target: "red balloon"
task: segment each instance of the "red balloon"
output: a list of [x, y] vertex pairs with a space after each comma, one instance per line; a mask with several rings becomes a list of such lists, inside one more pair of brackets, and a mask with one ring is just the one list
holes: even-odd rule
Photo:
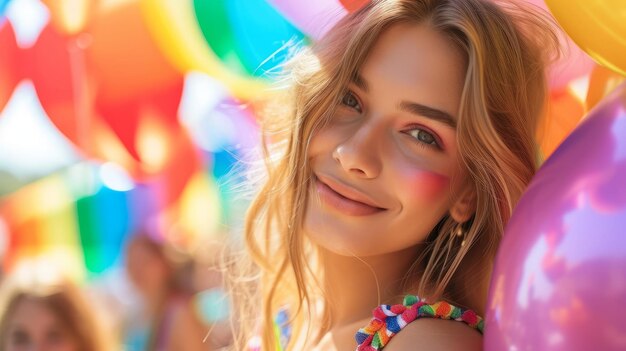
[[169, 205], [177, 201], [187, 185], [192, 176], [197, 172], [202, 169], [201, 156], [198, 150], [187, 132], [182, 126], [171, 131], [170, 144], [170, 156], [167, 162], [162, 169], [158, 178], [160, 180], [159, 195], [164, 203]]
[[47, 25], [43, 30], [34, 46], [24, 52], [24, 74], [33, 81], [35, 89], [44, 110], [56, 127], [72, 142], [79, 147], [84, 146], [85, 137], [80, 135], [86, 131], [81, 126], [88, 122], [84, 120], [90, 118], [89, 101], [78, 101], [77, 99], [88, 99], [84, 59], [81, 66], [81, 52], [74, 41], [70, 41], [53, 26]]
[[177, 199], [189, 178], [202, 166], [193, 143], [178, 120], [178, 106], [181, 99], [184, 77], [163, 57], [143, 23], [139, 1], [133, 0], [120, 3], [107, 8], [101, 7], [83, 33], [69, 35], [48, 24], [43, 30], [34, 46], [21, 52], [17, 47], [10, 25], [0, 29], [0, 47], [12, 49], [0, 55], [0, 74], [5, 70], [12, 74], [0, 75], [12, 79], [0, 81], [0, 98], [9, 95], [9, 85], [13, 89], [19, 72], [32, 79], [40, 101], [47, 115], [60, 132], [89, 157], [115, 162], [123, 166], [136, 180], [156, 182], [162, 191], [162, 203], [169, 204]]
[[181, 99], [183, 87], [183, 81], [182, 78], [170, 86], [169, 86], [117, 103], [111, 103], [99, 95], [96, 99], [96, 111], [111, 127], [131, 156], [138, 161], [142, 161], [141, 157], [137, 149], [137, 128], [141, 119], [150, 118], [154, 118], [162, 120], [169, 128], [177, 128], [179, 124], [177, 116], [178, 107]]
[[[86, 63], [84, 47], [80, 42], [86, 38], [79, 36], [68, 37], [49, 25], [44, 29], [35, 45], [23, 54], [25, 73], [33, 80], [40, 102], [53, 124], [75, 145], [89, 157], [115, 162], [121, 165], [137, 180], [158, 182], [163, 204], [169, 204], [176, 200], [181, 193], [187, 181], [200, 166], [200, 160], [193, 144], [179, 123], [177, 113], [183, 89], [183, 76], [178, 76], [165, 86], [158, 86], [114, 99], [99, 94], [104, 90], [95, 88], [98, 75], [94, 73], [94, 67]], [[140, 150], [141, 139], [157, 140], [165, 155], [157, 162], [150, 158], [149, 145]], [[156, 129], [142, 130], [141, 125], [158, 126], [158, 135], [148, 135]]]
[[350, 13], [356, 12], [357, 11], [371, 1], [372, 0], [340, 0], [340, 2], [345, 9]]
[[0, 23], [0, 47], [2, 51], [0, 55], [0, 113], [3, 110], [10, 98], [18, 82], [22, 79], [20, 65], [20, 54], [13, 29], [8, 21], [4, 21], [4, 23]]
[[110, 128], [120, 142], [133, 158], [133, 166], [127, 168], [133, 177], [140, 181], [158, 182], [160, 204], [170, 204], [180, 196], [189, 178], [201, 167], [200, 157], [196, 148], [183, 126], [179, 122], [177, 113], [183, 89], [183, 80], [174, 85], [126, 102], [115, 104], [107, 104], [97, 98], [96, 107], [97, 113]]

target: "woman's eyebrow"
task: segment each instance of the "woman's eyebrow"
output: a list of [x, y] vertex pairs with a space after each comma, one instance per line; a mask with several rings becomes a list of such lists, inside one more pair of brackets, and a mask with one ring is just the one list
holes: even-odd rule
[[[431, 119], [444, 124], [455, 130], [456, 128], [456, 120], [449, 114], [441, 110], [418, 103], [407, 101], [402, 101], [396, 106], [399, 110]], [[352, 83], [356, 85], [360, 89], [366, 93], [369, 93], [369, 83], [358, 73], [352, 78]]]
[[436, 121], [444, 124], [448, 126], [453, 129], [456, 129], [456, 120], [449, 114], [443, 111], [421, 104], [413, 102], [406, 101], [402, 101], [396, 106], [399, 110], [411, 113], [416, 115], [425, 117]]
[[354, 84], [362, 90], [367, 93], [369, 92], [369, 85], [365, 79], [358, 73], [356, 73], [356, 74], [352, 79], [352, 83]]

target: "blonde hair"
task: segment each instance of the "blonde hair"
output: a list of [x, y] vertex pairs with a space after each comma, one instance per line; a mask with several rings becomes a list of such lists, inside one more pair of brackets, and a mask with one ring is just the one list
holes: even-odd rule
[[[274, 350], [277, 340], [272, 326], [275, 313], [284, 304], [290, 305], [294, 334], [302, 332], [304, 320], [318, 297], [328, 301], [319, 282], [324, 270], [316, 264], [315, 246], [300, 233], [311, 178], [306, 152], [312, 135], [331, 118], [348, 84], [355, 76], [381, 33], [393, 25], [401, 23], [423, 23], [447, 36], [465, 55], [467, 66], [457, 125], [457, 139], [460, 158], [476, 194], [476, 213], [463, 225], [466, 232], [464, 246], [450, 234], [456, 223], [446, 214], [428, 236], [425, 250], [405, 277], [406, 289], [417, 288], [421, 297], [443, 297], [457, 304], [480, 310], [485, 301], [491, 267], [505, 224], [538, 165], [538, 150], [534, 135], [547, 98], [545, 67], [558, 51], [558, 41], [551, 18], [545, 12], [513, 3], [498, 3], [488, 0], [378, 0], [370, 3], [342, 20], [321, 40], [298, 54], [286, 67], [290, 73], [289, 86], [275, 108], [262, 122], [264, 135], [263, 154], [266, 176], [246, 216], [245, 241], [252, 262], [247, 271], [255, 277], [243, 284], [241, 278], [233, 291], [240, 319], [236, 320], [242, 336], [237, 348], [242, 349], [246, 340], [261, 330], [262, 350]], [[329, 311], [323, 310], [324, 321], [329, 322]]]

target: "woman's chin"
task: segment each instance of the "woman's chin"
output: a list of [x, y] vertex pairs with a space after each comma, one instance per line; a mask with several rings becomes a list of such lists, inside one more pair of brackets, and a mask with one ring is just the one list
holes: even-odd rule
[[303, 228], [303, 232], [309, 239], [314, 244], [324, 250], [338, 255], [354, 257], [363, 257], [381, 254], [381, 245], [374, 244], [379, 240], [374, 240], [370, 237], [373, 233], [363, 230], [357, 230], [333, 221], [317, 219], [317, 218], [306, 217]]

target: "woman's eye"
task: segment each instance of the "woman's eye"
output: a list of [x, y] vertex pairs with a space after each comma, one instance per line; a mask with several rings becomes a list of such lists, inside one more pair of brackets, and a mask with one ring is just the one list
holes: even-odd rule
[[435, 147], [439, 147], [439, 146], [435, 137], [430, 133], [425, 130], [419, 128], [415, 128], [411, 130], [407, 133], [419, 141], [423, 144], [431, 145], [431, 146]]
[[361, 110], [359, 103], [357, 99], [354, 94], [350, 91], [349, 91], [347, 92], [346, 92], [342, 99], [342, 104], [355, 109], [360, 112]]

